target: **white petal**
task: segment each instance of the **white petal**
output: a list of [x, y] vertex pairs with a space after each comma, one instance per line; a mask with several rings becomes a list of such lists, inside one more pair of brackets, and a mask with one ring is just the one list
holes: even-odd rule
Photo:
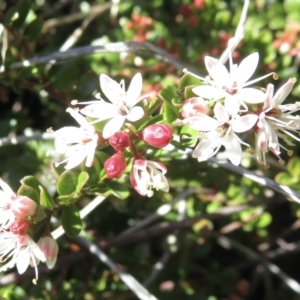
[[118, 83], [105, 74], [101, 74], [100, 77], [100, 85], [102, 90], [105, 95], [113, 104], [117, 105], [121, 99], [122, 100], [125, 96], [125, 92], [123, 88], [122, 89], [121, 84]]
[[106, 139], [110, 137], [116, 133], [116, 132], [120, 130], [125, 121], [126, 117], [126, 116], [117, 115], [117, 116], [108, 121], [108, 123], [104, 126], [103, 133], [103, 137]]
[[116, 106], [110, 103], [103, 101], [99, 101], [98, 103], [92, 104], [91, 104], [80, 110], [81, 113], [89, 117], [95, 118], [101, 120], [105, 120], [114, 117], [117, 113]]
[[206, 56], [205, 59], [205, 64], [208, 72], [212, 79], [220, 86], [227, 85], [229, 80], [229, 73], [226, 67], [222, 64], [218, 62], [218, 60], [212, 57]]
[[237, 71], [236, 75], [236, 79], [239, 87], [242, 87], [243, 84], [247, 82], [249, 78], [253, 75], [257, 67], [259, 59], [259, 54], [256, 52], [246, 57], [240, 64]]
[[57, 260], [57, 256], [56, 256], [52, 258], [47, 260], [46, 263], [48, 268], [51, 269], [54, 267]]
[[281, 104], [286, 98], [290, 93], [296, 81], [295, 79], [289, 79], [284, 85], [280, 87], [276, 93], [273, 98], [272, 104], [273, 108], [275, 105], [275, 107]]
[[71, 108], [67, 108], [66, 112], [70, 113], [70, 114], [81, 126], [86, 127], [84, 126], [89, 126], [89, 122], [77, 111]]
[[203, 98], [208, 99], [217, 100], [223, 98], [225, 98], [228, 94], [226, 91], [220, 88], [211, 86], [209, 85], [202, 85], [192, 89], [193, 92], [197, 95]]
[[144, 111], [142, 107], [136, 106], [137, 107], [133, 107], [130, 111], [126, 118], [129, 120], [129, 121], [134, 122], [141, 119], [144, 115]]
[[142, 77], [140, 73], [137, 73], [133, 78], [127, 91], [126, 98], [126, 105], [128, 108], [132, 108], [140, 99], [138, 99], [141, 93], [142, 89]]
[[231, 123], [232, 130], [237, 133], [244, 132], [250, 129], [254, 126], [258, 119], [258, 116], [253, 114], [249, 114], [239, 117], [235, 118]]
[[215, 129], [217, 126], [218, 128], [219, 123], [218, 121], [204, 114], [198, 114], [198, 115], [187, 118], [183, 120], [183, 123], [186, 124], [192, 128], [201, 131], [209, 131]]
[[228, 95], [225, 99], [224, 105], [226, 110], [229, 114], [230, 116], [234, 116], [238, 115], [238, 114], [240, 110], [240, 105], [238, 101], [236, 101], [235, 97], [229, 96]]
[[219, 102], [215, 105], [214, 109], [214, 113], [216, 118], [219, 122], [223, 124], [228, 122], [229, 120], [229, 116], [224, 106]]
[[86, 154], [83, 148], [80, 148], [79, 151], [78, 151], [69, 158], [68, 158], [66, 166], [65, 164], [65, 169], [68, 170], [69, 170], [77, 166], [85, 159], [86, 155]]
[[30, 261], [30, 257], [29, 250], [26, 246], [26, 248], [20, 250], [18, 254], [16, 266], [19, 274], [23, 274], [27, 269], [29, 265]]
[[261, 103], [265, 101], [265, 93], [260, 90], [253, 88], [243, 88], [236, 94], [232, 96], [235, 97], [240, 101], [240, 103], [244, 102], [248, 103], [253, 104]]
[[226, 150], [226, 154], [231, 163], [235, 165], [239, 165], [241, 160], [242, 151], [241, 146], [239, 140], [235, 134], [234, 134], [231, 130], [225, 139], [224, 137], [224, 146]]

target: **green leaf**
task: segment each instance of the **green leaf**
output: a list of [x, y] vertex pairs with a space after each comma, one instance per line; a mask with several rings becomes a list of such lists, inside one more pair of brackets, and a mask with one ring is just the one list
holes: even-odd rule
[[33, 188], [27, 185], [24, 184], [23, 183], [17, 192], [18, 195], [21, 195], [26, 196], [33, 200], [37, 203], [39, 203], [39, 195], [37, 191]]
[[166, 102], [167, 102], [171, 103], [173, 98], [175, 98], [179, 95], [176, 92], [176, 91], [175, 87], [173, 87], [169, 86], [165, 88], [158, 93], [158, 96], [163, 100]]
[[256, 227], [260, 228], [264, 228], [271, 224], [272, 221], [272, 217], [270, 213], [266, 212], [264, 212], [259, 218], [256, 224]]
[[191, 90], [195, 87], [197, 86], [194, 85], [193, 85], [186, 87], [184, 90], [184, 99], [188, 99], [190, 98], [197, 97], [193, 91]]
[[87, 182], [89, 178], [89, 174], [87, 172], [83, 171], [79, 174], [77, 181], [78, 179], [76, 189], [77, 194], [78, 193], [80, 193], [82, 189], [85, 185]]
[[163, 115], [164, 119], [167, 123], [171, 123], [177, 119], [179, 110], [180, 109], [176, 109], [173, 105], [168, 103], [169, 102], [164, 102], [163, 107]]
[[72, 170], [66, 170], [66, 171], [62, 173], [58, 180], [57, 185], [57, 190], [60, 196], [61, 195], [68, 195], [76, 191], [77, 187], [78, 177], [79, 174]]
[[85, 183], [88, 185], [93, 186], [97, 184], [99, 182], [100, 178], [99, 173], [100, 175], [101, 168], [99, 160], [97, 156], [95, 156], [94, 159], [93, 165], [90, 167], [86, 167], [84, 163], [82, 163], [82, 168], [81, 166], [82, 171], [86, 172], [87, 173], [89, 177], [87, 182]]
[[180, 131], [180, 140], [181, 144], [190, 147], [194, 147], [197, 142], [198, 130], [192, 128], [187, 125], [183, 125]]
[[37, 17], [25, 27], [24, 33], [23, 33], [25, 38], [29, 41], [31, 42], [36, 41], [40, 34], [42, 29], [43, 23], [43, 21], [39, 18]]
[[18, 17], [13, 23], [14, 27], [19, 27], [23, 25], [25, 21], [30, 9], [30, 5], [28, 1], [26, 0], [20, 0], [17, 6]]
[[67, 235], [71, 237], [74, 237], [78, 235], [82, 229], [82, 222], [79, 211], [75, 204], [74, 204], [63, 209], [62, 212], [60, 220], [63, 228]]
[[137, 131], [141, 131], [142, 130], [146, 127], [152, 124], [155, 124], [159, 122], [163, 119], [163, 115], [159, 114], [160, 115], [157, 115], [153, 117], [148, 118], [141, 126], [140, 125]]
[[36, 177], [32, 176], [27, 176], [23, 178], [19, 181], [23, 184], [29, 186], [33, 188], [39, 193], [40, 189], [39, 191], [39, 187], [41, 184], [40, 182]]
[[44, 187], [40, 185], [39, 187], [40, 193], [40, 205], [46, 208], [51, 209], [55, 207], [55, 202], [54, 200], [48, 192]]
[[188, 74], [183, 75], [183, 76], [180, 80], [179, 84], [179, 88], [180, 90], [184, 90], [184, 88], [191, 85], [198, 86], [200, 85], [201, 81], [199, 79], [192, 75], [187, 73]]
[[11, 24], [18, 16], [17, 8], [15, 7], [11, 7], [6, 13], [4, 17], [3, 23], [6, 25], [7, 23], [8, 25]]
[[59, 204], [67, 206], [70, 205], [70, 204], [75, 202], [76, 199], [77, 201], [78, 196], [76, 192], [74, 192], [68, 195], [62, 195], [57, 197], [56, 200]]
[[113, 194], [117, 197], [121, 199], [126, 199], [130, 194], [130, 192], [128, 188], [122, 183], [120, 183], [116, 181], [108, 181], [106, 184], [110, 189]]

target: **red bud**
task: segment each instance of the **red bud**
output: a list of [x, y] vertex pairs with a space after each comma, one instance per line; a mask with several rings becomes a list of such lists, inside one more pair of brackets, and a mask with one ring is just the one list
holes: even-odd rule
[[150, 125], [144, 129], [141, 135], [144, 142], [156, 148], [162, 148], [169, 144], [170, 142], [173, 138], [172, 132], [172, 128], [169, 126], [165, 124], [154, 124]]
[[104, 164], [104, 169], [105, 167], [107, 177], [110, 178], [119, 178], [124, 172], [126, 168], [126, 163], [124, 155], [122, 152], [118, 152], [106, 160]]

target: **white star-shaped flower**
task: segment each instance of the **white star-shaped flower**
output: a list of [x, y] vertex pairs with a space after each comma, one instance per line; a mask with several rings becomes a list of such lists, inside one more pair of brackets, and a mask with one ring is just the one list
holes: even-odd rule
[[193, 92], [198, 96], [215, 101], [224, 98], [229, 98], [233, 101], [237, 102], [247, 110], [247, 106], [246, 103], [252, 104], [261, 103], [264, 101], [264, 92], [255, 88], [248, 88], [248, 86], [269, 76], [273, 73], [264, 76], [254, 80], [249, 81], [250, 78], [254, 73], [259, 61], [259, 54], [256, 52], [246, 57], [239, 65], [233, 64], [231, 56], [229, 62], [230, 68], [229, 72], [226, 67], [215, 58], [208, 56], [205, 57], [205, 66], [211, 78], [199, 78], [206, 84], [193, 88]]
[[144, 115], [144, 110], [140, 107], [135, 105], [147, 96], [139, 97], [142, 90], [142, 77], [140, 73], [137, 73], [132, 79], [132, 80], [127, 91], [125, 91], [125, 85], [123, 80], [119, 83], [118, 83], [105, 74], [100, 74], [100, 85], [104, 94], [111, 103], [109, 103], [100, 98], [100, 101], [83, 102], [79, 104], [91, 104], [82, 109], [81, 108], [81, 113], [89, 117], [97, 119], [92, 123], [101, 121], [108, 120], [103, 129], [103, 137], [107, 139], [120, 130], [126, 120], [133, 122], [141, 119]]
[[241, 160], [242, 152], [241, 144], [248, 145], [241, 141], [236, 133], [244, 132], [252, 128], [257, 121], [257, 115], [253, 114], [249, 114], [242, 116], [238, 115], [239, 110], [239, 106], [237, 102], [231, 102], [229, 98], [225, 98], [225, 106], [219, 102], [215, 104], [214, 111], [215, 119], [204, 114], [200, 114], [184, 119], [183, 123], [188, 125], [193, 128], [200, 131], [199, 135], [200, 141], [194, 150], [192, 156], [200, 161], [204, 161], [216, 154], [223, 145], [225, 149], [225, 153], [230, 161], [235, 165], [239, 165]]
[[265, 95], [265, 101], [262, 108], [258, 112], [258, 121], [255, 128], [256, 136], [256, 156], [258, 161], [266, 166], [265, 153], [271, 150], [273, 154], [279, 157], [280, 153], [280, 148], [287, 149], [282, 145], [280, 144], [278, 138], [282, 138], [289, 147], [293, 145], [286, 136], [290, 136], [296, 140], [300, 141], [298, 137], [291, 133], [292, 132], [298, 133], [300, 129], [300, 117], [291, 115], [300, 109], [300, 103], [288, 104], [284, 105], [282, 104], [291, 91], [296, 81], [296, 78], [289, 79], [283, 86], [282, 85], [274, 95], [274, 87], [271, 83], [267, 87]]

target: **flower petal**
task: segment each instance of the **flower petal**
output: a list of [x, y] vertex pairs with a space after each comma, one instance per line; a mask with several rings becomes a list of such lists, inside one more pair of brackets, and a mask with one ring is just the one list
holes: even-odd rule
[[229, 117], [228, 113], [223, 105], [219, 102], [215, 105], [214, 109], [214, 113], [217, 120], [222, 124], [227, 123], [229, 121]]
[[226, 154], [231, 163], [235, 165], [239, 165], [241, 160], [242, 152], [241, 145], [238, 138], [233, 132], [234, 131], [230, 131], [226, 137], [224, 138], [224, 142], [223, 144], [226, 150]]
[[217, 84], [217, 85], [222, 86], [227, 85], [229, 80], [229, 73], [226, 67], [216, 59], [212, 57], [206, 56], [204, 60], [205, 61], [205, 65], [208, 72], [211, 77]]
[[242, 61], [238, 67], [236, 75], [236, 79], [239, 87], [242, 87], [244, 83], [246, 83], [248, 80], [254, 73], [257, 67], [259, 59], [259, 55], [258, 52], [256, 52], [251, 54], [244, 59]]
[[215, 129], [217, 126], [218, 128], [219, 123], [218, 121], [204, 114], [199, 114], [185, 119], [184, 118], [183, 123], [186, 124], [192, 128], [201, 131], [209, 131]]
[[104, 74], [101, 74], [100, 77], [100, 85], [103, 92], [110, 102], [116, 105], [118, 104], [121, 99], [122, 101], [125, 96], [125, 93], [124, 86], [123, 86], [115, 81], [108, 76]]
[[117, 113], [115, 105], [112, 104], [101, 100], [97, 103], [93, 104], [91, 104], [80, 110], [81, 113], [89, 117], [99, 119], [99, 121], [108, 119], [114, 117]]
[[133, 107], [130, 111], [126, 118], [130, 121], [133, 122], [140, 120], [144, 115], [144, 111], [142, 107], [136, 106], [137, 107]]
[[193, 92], [197, 95], [203, 98], [208, 99], [217, 100], [223, 98], [225, 98], [228, 94], [225, 90], [212, 86], [206, 85], [202, 85], [192, 89]]
[[23, 274], [27, 269], [29, 265], [30, 261], [30, 256], [28, 247], [21, 249], [20, 250], [18, 254], [16, 265], [17, 269], [19, 274]]
[[265, 100], [265, 93], [260, 90], [253, 88], [243, 88], [236, 94], [232, 96], [236, 98], [237, 98], [240, 103], [244, 102], [252, 104], [263, 103]]
[[128, 108], [132, 108], [138, 101], [140, 101], [139, 97], [141, 93], [142, 89], [142, 78], [141, 73], [137, 73], [132, 79], [126, 94], [126, 105]]
[[106, 125], [104, 127], [103, 132], [103, 136], [106, 140], [107, 139], [113, 135], [118, 131], [120, 130], [125, 121], [126, 117], [127, 116], [118, 115], [117, 116], [108, 121]]
[[247, 131], [253, 127], [257, 121], [258, 120], [258, 116], [253, 114], [250, 114], [239, 117], [237, 117], [231, 122], [231, 126], [233, 131], [238, 133]]
[[290, 93], [296, 81], [296, 79], [294, 78], [290, 78], [285, 84], [280, 87], [274, 96], [272, 100], [272, 107], [275, 107], [281, 104], [286, 98]]

